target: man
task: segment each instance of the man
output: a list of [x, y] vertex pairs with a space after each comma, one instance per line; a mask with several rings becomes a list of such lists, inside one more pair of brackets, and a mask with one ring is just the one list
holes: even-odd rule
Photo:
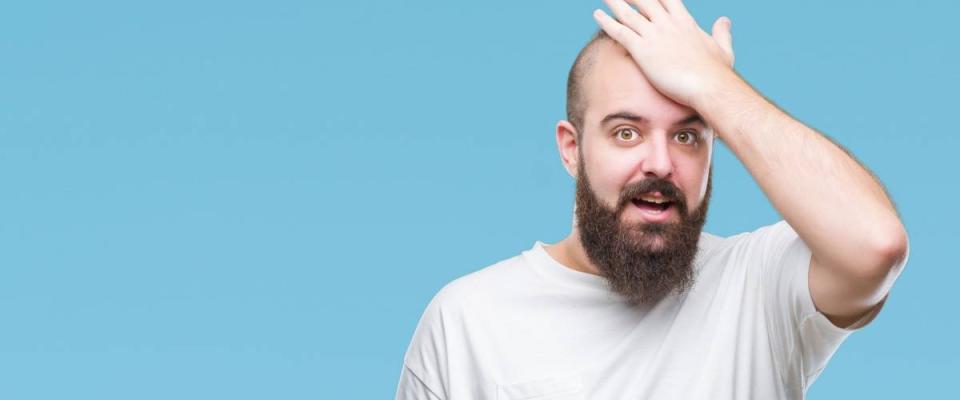
[[[398, 399], [801, 399], [841, 342], [876, 316], [909, 255], [908, 237], [892, 203], [877, 180], [843, 149], [775, 107], [734, 73], [730, 19], [718, 18], [710, 35], [702, 31], [679, 0], [606, 1], [616, 19], [599, 10], [593, 14], [603, 30], [579, 54], [568, 79], [567, 120], [557, 123], [557, 143], [564, 166], [576, 180], [575, 224], [570, 236], [552, 246], [537, 241], [531, 249], [449, 283], [432, 299], [421, 319], [405, 357], [397, 394]], [[725, 238], [702, 232], [711, 190], [711, 155], [716, 138], [720, 138], [743, 163], [785, 220], [756, 230]]]

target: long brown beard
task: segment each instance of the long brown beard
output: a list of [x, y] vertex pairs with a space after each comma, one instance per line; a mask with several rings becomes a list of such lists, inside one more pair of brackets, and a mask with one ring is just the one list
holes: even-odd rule
[[[657, 178], [647, 179], [625, 187], [616, 205], [616, 209], [611, 210], [601, 203], [592, 190], [581, 157], [576, 188], [576, 217], [580, 240], [590, 261], [596, 266], [609, 283], [613, 291], [624, 296], [634, 305], [653, 304], [672, 293], [682, 294], [690, 288], [694, 280], [693, 264], [701, 231], [705, 222], [712, 186], [712, 165], [709, 172], [706, 192], [700, 206], [689, 216], [685, 198], [678, 188], [668, 181]], [[631, 200], [640, 194], [657, 191], [673, 201], [681, 218], [680, 222], [658, 224], [642, 222], [628, 225], [620, 220], [627, 207], [633, 207]], [[662, 245], [654, 246], [659, 237]]]

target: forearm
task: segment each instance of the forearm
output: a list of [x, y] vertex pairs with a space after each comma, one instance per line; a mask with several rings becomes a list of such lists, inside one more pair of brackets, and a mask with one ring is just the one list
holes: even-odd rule
[[853, 158], [827, 138], [791, 117], [764, 98], [739, 77], [731, 76], [697, 101], [695, 108], [745, 166], [774, 206], [810, 248], [812, 253], [826, 264], [841, 267], [853, 272], [857, 269], [889, 266], [891, 256], [902, 250], [905, 234], [894, 207], [879, 182]]

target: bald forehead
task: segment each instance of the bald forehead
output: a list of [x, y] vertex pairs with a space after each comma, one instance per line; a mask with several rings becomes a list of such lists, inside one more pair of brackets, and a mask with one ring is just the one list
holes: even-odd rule
[[610, 104], [611, 96], [618, 98], [620, 102], [625, 102], [630, 91], [639, 94], [649, 96], [648, 92], [652, 90], [627, 50], [600, 29], [578, 54], [568, 76], [566, 109], [568, 119], [577, 130], [579, 136], [587, 128], [586, 119], [589, 109], [595, 109], [594, 103]]
[[596, 69], [607, 73], [611, 68], [619, 72], [631, 72], [640, 73], [639, 67], [635, 63], [626, 49], [611, 39], [604, 38], [590, 44], [585, 55], [584, 69], [582, 72], [585, 78], [596, 80], [597, 76], [604, 77], [606, 73], [596, 74]]
[[627, 52], [600, 29], [578, 54], [568, 76], [567, 89], [567, 103], [566, 108], [568, 120], [581, 132], [585, 110], [588, 106], [586, 88], [595, 84], [585, 82], [593, 73], [598, 64], [605, 64], [610, 55], [617, 55], [626, 56]]
[[659, 92], [651, 85], [626, 49], [611, 39], [607, 38], [592, 43], [585, 58], [585, 62], [582, 78], [582, 89], [584, 103], [589, 107], [597, 105], [601, 107], [607, 105], [598, 103], [620, 102], [630, 98], [655, 96], [659, 97]]
[[582, 58], [577, 66], [579, 77], [584, 78], [592, 74], [592, 70], [601, 59], [609, 57], [610, 55], [619, 53], [628, 55], [626, 50], [612, 39], [604, 36], [596, 38], [585, 47], [582, 52]]
[[701, 117], [692, 109], [674, 101], [660, 92], [651, 84], [627, 50], [611, 39], [592, 42], [589, 49], [589, 61], [581, 78], [582, 124], [581, 129], [588, 131], [595, 127], [603, 129], [604, 122], [627, 120], [655, 127], [668, 128], [698, 123], [705, 126]]

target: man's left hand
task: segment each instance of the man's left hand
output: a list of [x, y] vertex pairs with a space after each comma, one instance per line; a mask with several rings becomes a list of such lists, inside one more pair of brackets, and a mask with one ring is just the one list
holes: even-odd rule
[[713, 90], [720, 90], [723, 84], [740, 79], [733, 70], [734, 57], [729, 19], [725, 17], [718, 18], [714, 24], [712, 36], [703, 31], [686, 9], [681, 0], [629, 0], [637, 9], [635, 10], [623, 0], [604, 0], [616, 16], [617, 21], [599, 9], [593, 15], [604, 31], [627, 50], [650, 82], [657, 90], [677, 102], [697, 109], [697, 103]]

